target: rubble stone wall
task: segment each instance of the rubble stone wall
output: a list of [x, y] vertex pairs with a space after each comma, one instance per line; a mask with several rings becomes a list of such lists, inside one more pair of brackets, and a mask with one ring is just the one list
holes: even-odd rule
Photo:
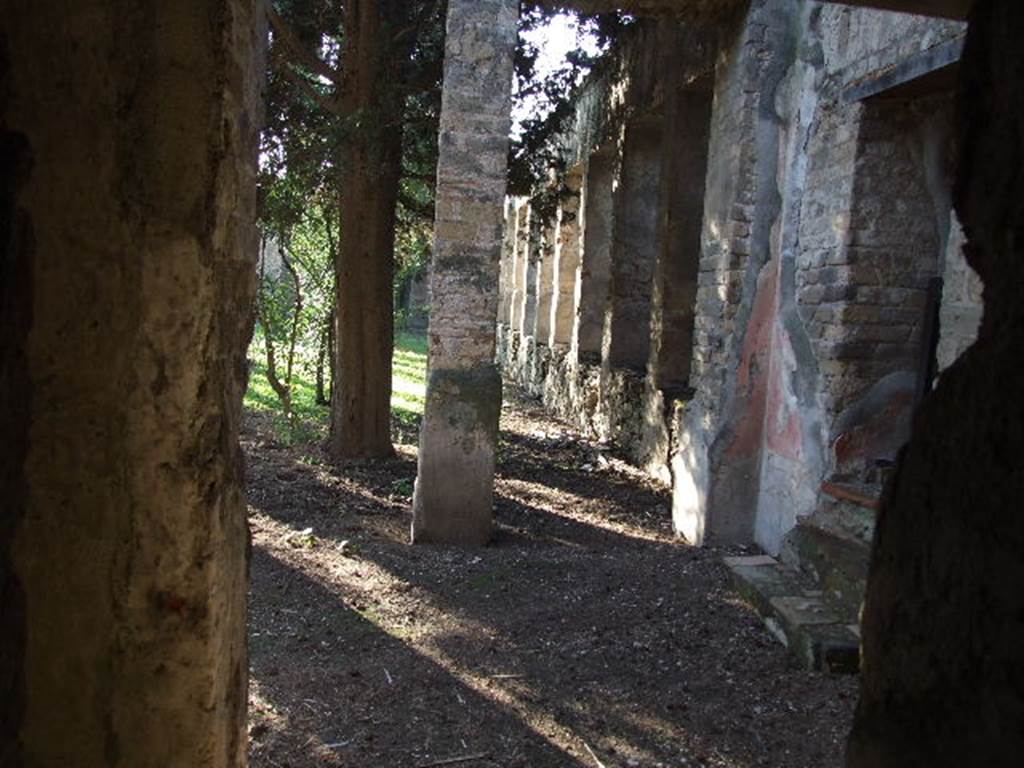
[[647, 380], [644, 375], [629, 369], [612, 369], [603, 375], [600, 365], [573, 360], [568, 347], [538, 344], [532, 336], [523, 336], [515, 329], [499, 327], [497, 357], [505, 380], [530, 396], [539, 399], [553, 413], [571, 423], [588, 438], [613, 444], [637, 465], [648, 469], [652, 475], [668, 482], [668, 422], [660, 415], [657, 427], [665, 436], [663, 441], [652, 443], [647, 419], [651, 400], [646, 390]]

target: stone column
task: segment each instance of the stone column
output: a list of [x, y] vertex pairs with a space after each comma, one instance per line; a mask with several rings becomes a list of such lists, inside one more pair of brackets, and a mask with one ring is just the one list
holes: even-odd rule
[[800, 5], [780, 0], [752, 3], [745, 18], [723, 34], [715, 70], [705, 184], [703, 225], [689, 382], [694, 392], [677, 427], [677, 453], [672, 457], [674, 530], [696, 545], [709, 538], [721, 542], [749, 542], [753, 539], [755, 518], [760, 504], [761, 453], [759, 441], [737, 442], [745, 426], [763, 424], [764, 387], [760, 383], [768, 373], [768, 365], [746, 365], [741, 377], [749, 320], [756, 310], [775, 306], [772, 296], [776, 283], [771, 275], [772, 232], [782, 212], [783, 190], [779, 165], [783, 126], [776, 111], [797, 49], [794, 39]]
[[584, 179], [581, 218], [583, 227], [582, 240], [583, 247], [577, 277], [574, 338], [577, 346], [576, 358], [581, 361], [600, 362], [605, 313], [607, 304], [610, 278], [611, 240], [614, 211], [612, 203], [615, 161], [609, 152], [604, 152], [591, 156]]
[[513, 291], [511, 299], [510, 316], [510, 324], [513, 331], [521, 335], [522, 329], [524, 300], [526, 280], [526, 269], [529, 225], [528, 227], [529, 211], [529, 204], [516, 202], [514, 210], [515, 224], [515, 235], [513, 243], [514, 261], [512, 278], [513, 282]]
[[555, 234], [556, 222], [548, 221], [542, 225], [541, 230], [537, 276], [537, 306], [534, 335], [537, 344], [545, 345], [549, 344], [555, 287]]
[[580, 258], [580, 230], [579, 223], [581, 172], [572, 172], [567, 176], [565, 195], [559, 207], [555, 248], [555, 278], [557, 285], [553, 301], [550, 346], [571, 344], [575, 314], [576, 281]]
[[512, 303], [512, 293], [514, 286], [515, 260], [515, 211], [513, 199], [506, 199], [504, 210], [503, 239], [499, 273], [499, 294], [498, 323], [507, 326], [510, 321], [510, 314]]
[[429, 334], [429, 370], [425, 412], [421, 430], [418, 473], [413, 504], [412, 541], [418, 543], [481, 545], [491, 536], [494, 469], [502, 386], [494, 363], [498, 267], [502, 237], [502, 209], [505, 193], [513, 60], [518, 18], [519, 0], [449, 0], [440, 137], [434, 254], [431, 266], [432, 303]]
[[672, 129], [672, 140], [664, 143], [663, 151], [662, 206], [662, 232], [653, 284], [651, 328], [651, 370], [654, 386], [659, 389], [677, 389], [688, 382], [692, 356], [695, 306], [700, 257], [711, 106], [711, 92], [673, 89], [666, 95], [666, 126]]
[[653, 270], [658, 248], [661, 150], [661, 123], [655, 119], [637, 120], [625, 127], [620, 185], [615, 191], [614, 229], [612, 247], [610, 302], [605, 323], [604, 360], [610, 367], [645, 368], [648, 361]]
[[535, 338], [537, 317], [538, 285], [537, 279], [540, 257], [540, 224], [537, 216], [531, 205], [528, 209], [526, 223], [521, 242], [522, 249], [521, 253], [523, 276], [523, 291], [520, 332], [523, 337]]
[[256, 274], [255, 177], [266, 34], [262, 4], [253, 0], [135, 1], [129, 4], [76, 0], [30, 3], [1, 1], [0, 15], [0, 360], [0, 765], [100, 767], [105, 766], [231, 768], [245, 765], [247, 530], [238, 435]]

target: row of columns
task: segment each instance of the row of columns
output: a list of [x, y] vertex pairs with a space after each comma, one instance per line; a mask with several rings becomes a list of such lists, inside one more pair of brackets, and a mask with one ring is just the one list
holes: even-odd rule
[[499, 323], [538, 344], [569, 349], [572, 361], [655, 373], [659, 386], [679, 386], [688, 378], [703, 201], [710, 102], [709, 93], [683, 93], [671, 103], [685, 113], [686, 143], [663, 141], [665, 118], [654, 115], [634, 120], [624, 127], [618, 140], [605, 145], [567, 174], [558, 190], [556, 206], [542, 214], [528, 199], [510, 199], [505, 206], [506, 232], [501, 269]]
[[581, 179], [578, 173], [570, 176], [560, 203], [546, 221], [526, 200], [511, 198], [507, 201], [505, 218], [506, 234], [501, 263], [500, 296], [498, 321], [505, 325], [516, 328], [545, 345], [566, 347], [573, 341], [577, 317], [578, 290], [577, 285], [580, 263], [580, 231], [579, 220]]
[[[413, 541], [480, 544], [490, 536], [494, 462], [501, 385], [495, 366], [495, 321], [546, 347], [568, 349], [572, 362], [601, 363], [602, 373], [616, 367], [646, 373], [670, 359], [673, 383], [688, 373], [691, 350], [675, 346], [675, 340], [692, 338], [693, 299], [699, 260], [703, 165], [692, 168], [683, 183], [701, 190], [698, 194], [679, 193], [661, 170], [673, 154], [705, 156], [710, 95], [701, 96], [708, 107], [682, 124], [705, 121], [692, 136], [678, 132], [676, 108], [689, 108], [687, 98], [669, 99], [662, 112], [629, 119], [607, 145], [594, 152], [560, 181], [555, 204], [546, 212], [524, 200], [503, 201], [516, 4], [515, 0], [452, 0], [449, 11], [438, 173], [436, 240], [431, 273], [432, 301], [428, 385], [414, 504]], [[695, 208], [677, 216], [666, 212], [663, 200]], [[666, 312], [651, 298], [657, 293], [662, 302], [681, 301]], [[663, 138], [673, 133], [671, 150]]]
[[[501, 385], [494, 363], [496, 324], [517, 334], [525, 346], [564, 350], [573, 377], [583, 364], [599, 367], [599, 404], [617, 392], [615, 369], [643, 378], [643, 411], [664, 416], [670, 392], [683, 390], [689, 384], [692, 359], [712, 97], [709, 79], [683, 81], [669, 55], [663, 63], [665, 87], [658, 110], [634, 113], [560, 179], [551, 204], [503, 198], [511, 62], [515, 5], [514, 0], [490, 0], [480, 5], [461, 0], [450, 8], [440, 149], [436, 244], [433, 264], [428, 389], [414, 508], [413, 540], [471, 544], [486, 541], [491, 531], [494, 459]], [[654, 463], [668, 464], [669, 428], [663, 417], [647, 436], [646, 415], [643, 424], [599, 425], [599, 429], [641, 428]], [[485, 14], [494, 14], [501, 24], [484, 23]]]

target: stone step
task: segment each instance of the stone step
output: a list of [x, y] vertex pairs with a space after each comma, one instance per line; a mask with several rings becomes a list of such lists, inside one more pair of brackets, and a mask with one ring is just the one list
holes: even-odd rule
[[810, 579], [767, 555], [723, 557], [732, 575], [735, 588], [760, 614], [769, 630], [789, 649], [805, 668], [837, 674], [853, 674], [859, 670], [859, 632], [856, 616], [833, 601]]
[[818, 508], [812, 516], [813, 524], [820, 528], [838, 536], [870, 544], [873, 537], [879, 501], [880, 487], [863, 485], [855, 486], [827, 482], [822, 485]]
[[783, 561], [814, 581], [832, 603], [837, 604], [843, 613], [854, 617], [858, 616], [865, 591], [870, 557], [870, 547], [868, 543], [837, 535], [811, 525], [798, 524], [787, 536], [782, 557]]

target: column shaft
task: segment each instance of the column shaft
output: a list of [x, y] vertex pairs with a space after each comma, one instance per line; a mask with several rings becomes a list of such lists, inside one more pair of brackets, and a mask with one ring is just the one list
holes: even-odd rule
[[[169, 768], [235, 768], [246, 765], [246, 652], [247, 528], [238, 437], [256, 278], [255, 182], [266, 34], [262, 4], [254, 0], [136, 1], [125, 4], [80, 0], [55, 0], [45, 3], [0, 2], [0, 326], [16, 357], [0, 342], [0, 438], [16, 455], [0, 450], [0, 507], [0, 765]], [[7, 293], [7, 270], [14, 264], [17, 290]]]
[[600, 362], [604, 321], [609, 295], [612, 232], [614, 211], [613, 202], [614, 159], [606, 154], [591, 155], [584, 181], [582, 221], [583, 225], [582, 243], [583, 247], [577, 281], [574, 336], [577, 344], [577, 359], [588, 359], [592, 362]]
[[566, 197], [559, 205], [555, 251], [555, 278], [557, 285], [552, 308], [551, 345], [566, 345], [571, 342], [575, 315], [576, 278], [580, 260], [580, 231], [578, 218], [580, 206], [580, 198], [579, 193], [581, 178], [579, 173], [571, 173], [567, 179]]
[[449, 0], [445, 66], [440, 132], [434, 254], [431, 269], [431, 310], [429, 336], [429, 370], [425, 413], [421, 430], [418, 474], [413, 506], [412, 541], [480, 545], [491, 536], [494, 462], [501, 397], [500, 378], [494, 364], [498, 269], [501, 250], [513, 60], [518, 18], [518, 0]]
[[537, 308], [535, 330], [535, 337], [538, 344], [548, 345], [551, 331], [551, 321], [554, 298], [556, 274], [555, 269], [555, 222], [547, 221], [542, 225], [539, 253], [537, 277]]
[[645, 368], [648, 363], [652, 282], [658, 246], [661, 148], [661, 125], [656, 119], [640, 121], [626, 125], [620, 183], [615, 192], [614, 234], [612, 239], [611, 298], [605, 324], [605, 362], [612, 367]]

